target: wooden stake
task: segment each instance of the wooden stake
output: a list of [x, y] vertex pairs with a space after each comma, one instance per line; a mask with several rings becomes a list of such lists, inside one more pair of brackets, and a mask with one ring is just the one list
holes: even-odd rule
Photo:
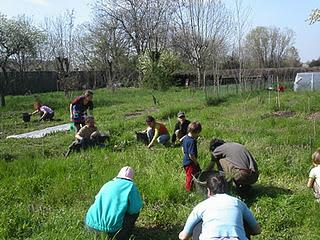
[[277, 85], [278, 99], [278, 110], [280, 110], [280, 97], [279, 84], [279, 78], [277, 75]]

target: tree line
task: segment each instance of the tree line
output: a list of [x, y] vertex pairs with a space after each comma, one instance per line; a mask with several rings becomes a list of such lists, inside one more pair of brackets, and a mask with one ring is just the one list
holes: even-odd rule
[[[233, 8], [228, 8], [222, 0], [97, 0], [92, 7], [92, 21], [75, 26], [75, 11], [67, 11], [62, 15], [52, 18], [45, 18], [40, 27], [33, 23], [32, 19], [25, 16], [9, 18], [0, 13], [0, 68], [4, 75], [9, 71], [41, 71], [56, 70], [62, 83], [66, 85], [70, 82], [69, 72], [78, 70], [93, 71], [104, 71], [107, 77], [106, 81], [109, 86], [118, 83], [136, 86], [142, 86], [158, 89], [164, 89], [174, 84], [171, 77], [172, 73], [176, 71], [193, 70], [197, 75], [196, 86], [206, 86], [206, 72], [211, 71], [217, 73], [217, 80], [219, 71], [225, 69], [239, 69], [238, 80], [239, 84], [245, 80], [241, 70], [248, 68], [284, 67], [301, 66], [298, 52], [294, 45], [294, 32], [289, 29], [282, 29], [274, 27], [261, 26], [250, 29], [249, 25], [250, 9], [244, 5], [244, 0], [234, 0]], [[4, 89], [5, 79], [0, 81], [1, 104], [3, 105], [5, 93]]]

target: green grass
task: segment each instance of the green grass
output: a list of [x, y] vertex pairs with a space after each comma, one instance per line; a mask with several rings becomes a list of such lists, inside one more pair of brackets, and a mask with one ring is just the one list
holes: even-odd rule
[[[94, 100], [95, 107], [94, 112], [99, 129], [111, 132], [111, 141], [105, 149], [93, 149], [83, 152], [71, 154], [67, 159], [62, 156], [73, 139], [72, 132], [52, 134], [41, 139], [5, 139], [7, 135], [41, 129], [47, 126], [68, 122], [68, 105], [70, 101], [61, 92], [40, 94], [41, 101], [56, 109], [56, 118], [62, 118], [61, 122], [37, 123], [34, 117], [30, 123], [22, 123], [21, 112], [32, 111], [33, 96], [7, 96], [7, 107], [0, 109], [0, 239], [92, 239], [93, 235], [85, 230], [83, 224], [84, 216], [101, 186], [115, 176], [122, 166], [131, 165], [136, 171], [136, 183], [143, 197], [144, 205], [137, 223], [134, 239], [176, 239], [190, 211], [203, 197], [186, 193], [184, 189], [184, 172], [181, 166], [182, 157], [180, 148], [167, 148], [157, 145], [152, 151], [134, 140], [134, 131], [145, 128], [144, 121], [146, 115], [150, 114], [166, 123], [171, 132], [174, 126], [176, 113], [180, 110], [185, 111], [189, 120], [197, 120], [202, 123], [203, 129], [199, 142], [199, 161], [204, 168], [210, 161], [209, 142], [213, 136], [245, 144], [257, 160], [261, 174], [258, 182], [254, 187], [254, 194], [245, 199], [263, 228], [262, 234], [253, 239], [317, 239], [320, 234], [320, 226], [317, 213], [320, 209], [320, 205], [314, 201], [312, 193], [306, 186], [308, 172], [311, 166], [311, 154], [320, 144], [320, 140], [317, 136], [320, 130], [318, 119], [312, 120], [307, 119], [310, 113], [320, 111], [320, 95], [316, 93], [295, 93], [288, 91], [280, 94], [280, 110], [276, 102], [277, 92], [267, 92], [247, 93], [240, 95], [223, 95], [223, 101], [213, 105], [208, 104], [202, 91], [192, 91], [175, 88], [165, 92], [161, 92], [142, 89], [121, 89], [114, 92], [103, 89], [95, 91]], [[272, 114], [277, 110], [294, 112], [293, 117], [277, 117]], [[152, 95], [156, 96], [160, 103], [157, 107], [153, 105]]]

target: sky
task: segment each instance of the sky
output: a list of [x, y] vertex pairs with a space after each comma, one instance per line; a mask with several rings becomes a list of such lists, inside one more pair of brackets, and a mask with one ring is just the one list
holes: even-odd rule
[[[294, 46], [298, 49], [302, 62], [309, 61], [320, 57], [320, 22], [310, 25], [306, 21], [312, 9], [320, 8], [320, 0], [243, 0], [243, 4], [250, 8], [250, 27], [263, 26], [268, 26], [284, 28], [289, 28], [295, 32], [295, 42]], [[24, 14], [32, 18], [36, 24], [43, 22], [46, 17], [56, 17], [63, 14], [67, 10], [75, 10], [75, 22], [78, 24], [92, 20], [92, 6], [96, 0], [0, 0], [0, 13], [4, 14], [9, 18]], [[227, 6], [231, 8], [234, 6], [233, 0], [224, 0]]]

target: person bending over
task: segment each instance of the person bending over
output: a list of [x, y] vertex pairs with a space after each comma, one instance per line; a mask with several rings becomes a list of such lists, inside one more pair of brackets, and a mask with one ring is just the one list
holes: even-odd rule
[[36, 110], [30, 114], [32, 115], [39, 114], [40, 116], [39, 121], [43, 120], [44, 121], [50, 120], [49, 121], [53, 120], [54, 115], [54, 111], [49, 107], [45, 105], [43, 105], [39, 102], [38, 102], [34, 104]]
[[248, 187], [256, 182], [259, 176], [258, 166], [254, 158], [248, 150], [242, 145], [238, 143], [232, 142], [225, 142], [219, 139], [213, 139], [210, 143], [210, 150], [212, 154], [212, 158], [211, 162], [206, 170], [212, 170], [216, 163], [218, 167], [218, 170], [223, 171], [228, 181], [234, 181], [237, 187], [240, 189], [246, 190]]
[[147, 135], [148, 137], [149, 143], [147, 147], [150, 148], [154, 146], [157, 142], [163, 144], [165, 144], [169, 142], [170, 136], [166, 127], [163, 123], [157, 122], [154, 117], [150, 116], [147, 116], [146, 121], [146, 123], [148, 127], [146, 130]]
[[71, 122], [73, 122], [77, 132], [85, 125], [85, 120], [87, 115], [93, 115], [93, 92], [90, 90], [86, 90], [83, 95], [78, 97], [74, 99], [70, 105], [70, 118]]
[[183, 230], [179, 235], [179, 240], [186, 240], [192, 238], [192, 240], [223, 240], [247, 240], [249, 235], [256, 235], [261, 233], [261, 229], [254, 216], [245, 203], [238, 199], [227, 194], [226, 193], [226, 182], [223, 176], [219, 175], [211, 175], [207, 181], [207, 192], [208, 198], [197, 205], [192, 211], [187, 220]]
[[106, 233], [110, 239], [119, 240], [128, 240], [130, 237], [136, 221], [142, 207], [142, 201], [141, 196], [136, 186], [133, 181], [134, 176], [134, 172], [132, 168], [128, 166], [121, 169], [117, 176], [112, 180], [104, 184], [96, 196], [94, 202], [90, 207], [85, 218], [85, 224], [89, 229], [94, 231], [97, 234], [102, 233]]

